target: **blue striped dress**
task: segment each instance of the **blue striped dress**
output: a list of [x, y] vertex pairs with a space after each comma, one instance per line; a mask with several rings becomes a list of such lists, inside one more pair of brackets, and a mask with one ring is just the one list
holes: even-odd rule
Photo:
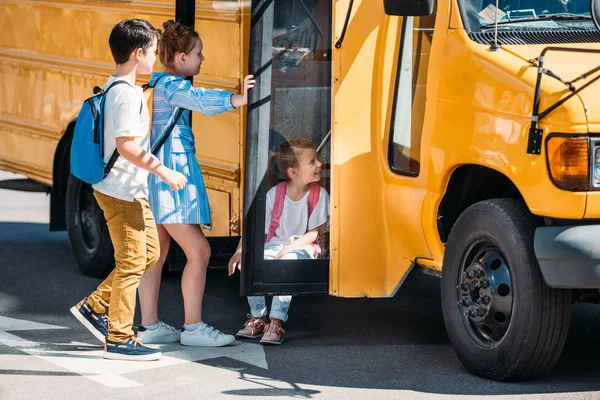
[[150, 174], [148, 179], [149, 187], [149, 203], [157, 224], [198, 224], [211, 228], [211, 211], [202, 174], [195, 155], [195, 139], [189, 123], [191, 110], [209, 115], [214, 115], [232, 110], [231, 97], [234, 93], [223, 90], [194, 88], [190, 82], [179, 77], [161, 72], [151, 74], [150, 85], [163, 75], [167, 75], [159, 80], [154, 90], [151, 148], [159, 141], [165, 130], [172, 122], [179, 108], [185, 109], [168, 139], [157, 154], [158, 159], [167, 167], [175, 170], [186, 176], [187, 184], [183, 190], [174, 191], [156, 175]]

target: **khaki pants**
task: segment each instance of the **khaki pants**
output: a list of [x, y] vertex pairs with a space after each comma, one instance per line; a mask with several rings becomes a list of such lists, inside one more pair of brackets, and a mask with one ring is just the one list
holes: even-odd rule
[[105, 314], [108, 306], [108, 315], [111, 325], [106, 339], [117, 342], [124, 342], [134, 335], [132, 330], [136, 301], [136, 292], [142, 275], [155, 264], [159, 256], [159, 249], [158, 235], [155, 222], [146, 198], [138, 198], [131, 202], [117, 199], [94, 190], [94, 195], [104, 214], [114, 248], [115, 262], [115, 268], [110, 274], [87, 299], [95, 313]]

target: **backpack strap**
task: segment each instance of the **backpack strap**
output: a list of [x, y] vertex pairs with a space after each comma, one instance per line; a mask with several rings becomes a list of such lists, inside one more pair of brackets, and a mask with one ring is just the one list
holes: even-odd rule
[[266, 239], [265, 243], [268, 243], [273, 237], [279, 224], [280, 219], [283, 209], [285, 199], [287, 182], [281, 182], [276, 185], [276, 189], [275, 198], [269, 232]]
[[142, 87], [143, 91], [144, 91], [150, 88], [154, 88], [157, 84], [159, 80], [168, 75], [170, 74], [165, 73], [157, 78], [154, 82], [154, 84], [146, 83], [148, 84], [143, 84]]
[[[148, 83], [142, 85], [143, 93], [143, 100], [141, 108], [145, 102], [149, 111], [149, 123], [150, 129], [152, 129], [153, 109], [153, 105], [154, 89], [157, 84], [159, 80], [168, 75], [169, 74], [163, 74], [156, 79], [153, 84]], [[141, 114], [142, 107], [140, 111]]]
[[109, 90], [115, 86], [119, 85], [120, 84], [128, 84], [130, 83], [124, 80], [118, 80], [114, 82], [106, 89], [101, 88], [97, 86], [95, 86], [93, 90], [94, 94], [98, 95], [99, 94], [106, 95]]
[[309, 219], [311, 215], [315, 208], [318, 203], [320, 195], [320, 187], [316, 182], [312, 182], [314, 183], [311, 183], [308, 201], [308, 217]]
[[179, 108], [179, 109], [174, 120], [171, 125], [167, 128], [165, 132], [158, 142], [152, 150], [152, 155], [156, 155], [162, 146], [166, 141], [183, 113], [186, 110], [183, 108]]
[[[106, 178], [108, 174], [116, 162], [119, 157], [118, 149], [115, 149], [104, 170], [104, 178]], [[101, 94], [105, 96], [111, 88], [120, 84], [130, 84], [126, 81], [122, 80], [118, 80], [114, 82], [105, 90], [96, 86], [94, 89], [94, 94]], [[104, 124], [104, 113], [102, 119], [102, 124]], [[102, 157], [104, 154], [102, 149], [102, 151]], [[140, 112], [141, 114], [141, 109]]]
[[115, 149], [104, 170], [104, 178], [106, 178], [108, 174], [116, 162], [120, 155], [117, 149]]
[[[164, 144], [170, 135], [175, 126], [185, 110], [184, 108], [179, 108], [175, 117], [172, 123], [165, 130], [163, 134], [160, 139], [151, 151], [152, 155], [156, 155], [160, 149]], [[161, 79], [169, 75], [170, 74], [163, 74], [156, 79], [153, 84], [148, 83], [143, 85], [142, 87], [145, 92], [148, 89], [154, 89], [155, 87]], [[152, 127], [152, 118], [150, 118], [151, 123], [150, 128]], [[150, 109], [150, 113], [154, 112]], [[153, 98], [152, 100], [151, 100], [153, 105]], [[153, 97], [154, 92], [151, 96]], [[148, 108], [153, 108], [152, 106]]]

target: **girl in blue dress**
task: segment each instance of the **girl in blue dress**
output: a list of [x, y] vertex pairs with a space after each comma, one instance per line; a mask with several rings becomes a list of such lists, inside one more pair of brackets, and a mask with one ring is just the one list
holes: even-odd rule
[[[211, 227], [211, 211], [201, 171], [196, 158], [194, 136], [189, 123], [192, 111], [210, 115], [216, 115], [247, 104], [247, 91], [254, 86], [253, 76], [245, 76], [243, 94], [239, 95], [223, 90], [196, 88], [185, 78], [199, 73], [204, 57], [202, 53], [202, 42], [197, 32], [170, 19], [163, 24], [164, 32], [158, 45], [158, 54], [164, 72], [151, 74], [150, 84], [154, 89], [151, 143], [152, 147], [160, 140], [166, 128], [172, 124], [180, 109], [184, 110], [167, 140], [157, 155], [158, 159], [166, 166], [185, 175], [188, 183], [184, 189], [175, 191], [158, 179], [149, 178], [149, 202], [157, 224], [160, 244], [160, 259], [144, 276], [139, 287], [139, 292], [142, 321], [137, 334], [145, 344], [179, 342], [184, 345], [201, 346], [224, 346], [234, 342], [234, 336], [225, 334], [202, 321], [202, 303], [206, 279], [206, 271], [210, 255], [210, 247], [200, 226]], [[184, 251], [187, 261], [182, 278], [182, 286], [185, 314], [185, 323], [181, 331], [159, 320], [157, 310], [162, 268], [169, 249], [170, 238], [174, 239]]]

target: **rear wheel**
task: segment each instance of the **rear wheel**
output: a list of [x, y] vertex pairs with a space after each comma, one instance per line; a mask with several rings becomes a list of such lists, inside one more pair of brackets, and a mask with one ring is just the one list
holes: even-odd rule
[[106, 277], [114, 267], [114, 252], [105, 220], [103, 214], [94, 197], [92, 186], [69, 174], [66, 196], [66, 219], [68, 236], [74, 256], [79, 266], [80, 270], [84, 275], [101, 278]]
[[536, 225], [533, 217], [521, 201], [510, 199], [495, 199], [480, 202], [468, 208], [458, 219], [449, 236], [442, 271], [442, 303], [446, 328], [451, 342], [460, 360], [469, 371], [480, 376], [497, 380], [514, 380], [531, 379], [550, 369], [556, 362], [562, 351], [569, 328], [571, 308], [571, 295], [569, 290], [552, 289], [545, 284], [533, 250], [533, 239]]

